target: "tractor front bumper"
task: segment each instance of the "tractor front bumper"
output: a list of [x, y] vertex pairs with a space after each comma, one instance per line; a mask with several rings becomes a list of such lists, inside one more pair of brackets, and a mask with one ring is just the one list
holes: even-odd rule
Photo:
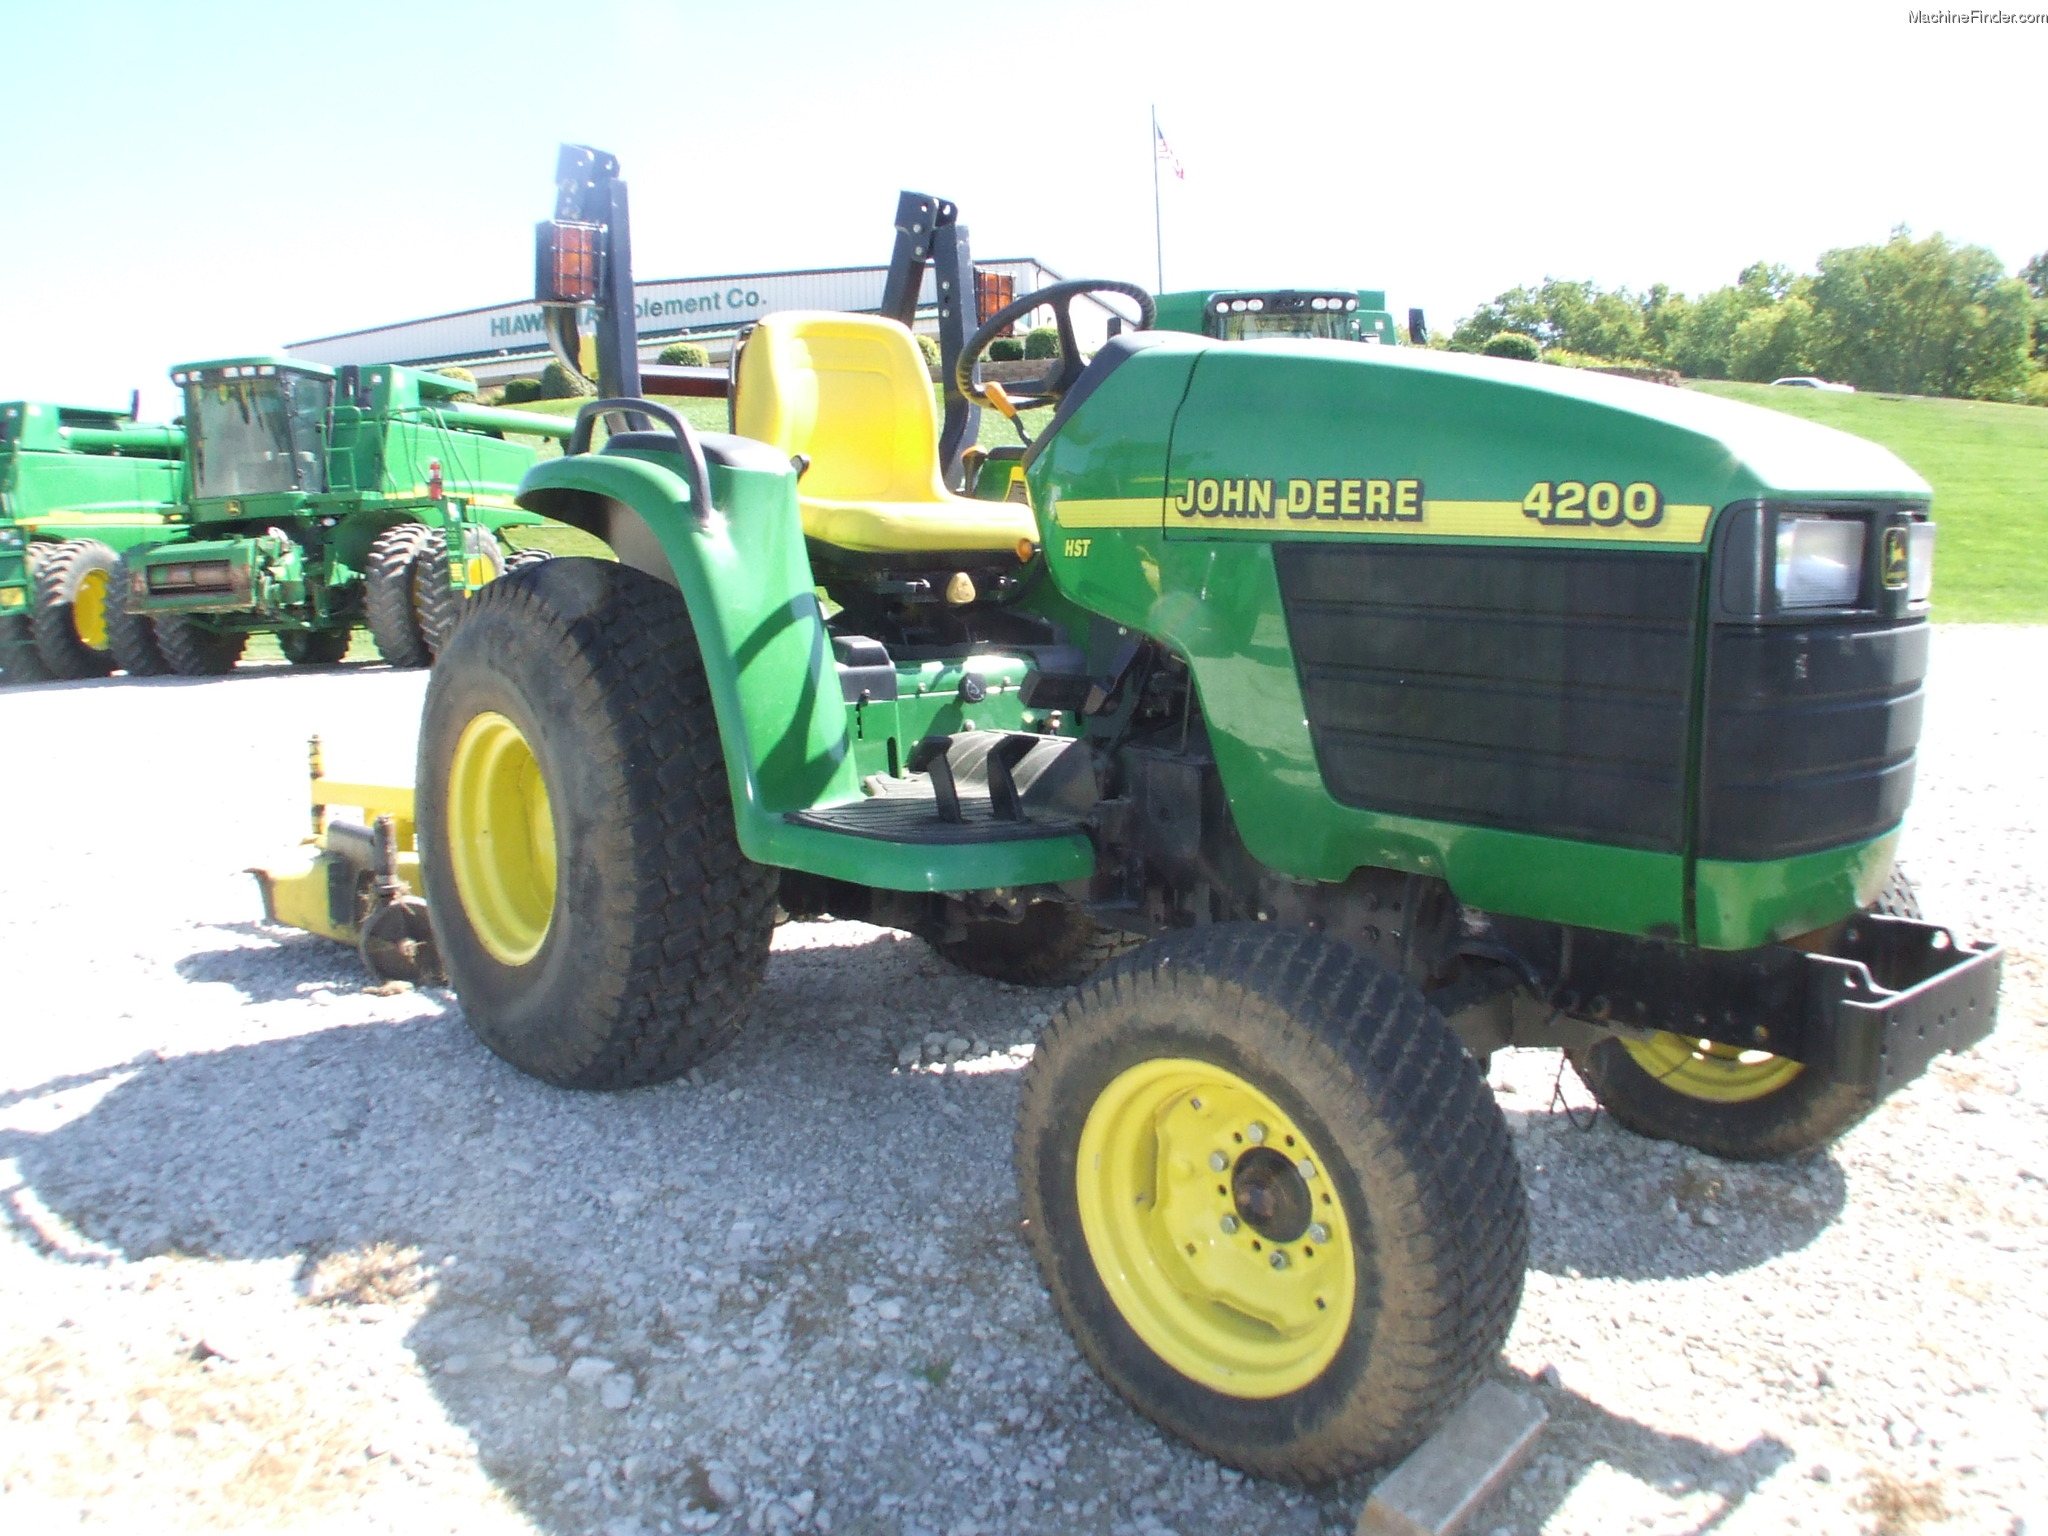
[[1920, 1076], [1941, 1053], [1964, 1051], [1988, 1036], [1994, 1026], [2002, 972], [2003, 948], [1993, 943], [1965, 947], [1948, 929], [1922, 921], [1872, 914], [1851, 921], [1835, 954], [1807, 954], [1807, 1063], [1829, 1078], [1866, 1090], [1879, 1100]]

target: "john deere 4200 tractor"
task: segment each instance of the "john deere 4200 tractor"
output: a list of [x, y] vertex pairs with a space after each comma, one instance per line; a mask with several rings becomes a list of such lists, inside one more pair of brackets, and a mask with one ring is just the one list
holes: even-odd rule
[[[542, 227], [542, 301], [599, 303], [601, 368], [616, 397], [586, 406], [567, 454], [527, 473], [519, 503], [603, 538], [618, 559], [558, 559], [486, 587], [438, 664], [425, 703], [416, 787], [420, 850], [442, 956], [473, 1028], [512, 1064], [563, 1087], [613, 1089], [679, 1074], [733, 1036], [766, 962], [776, 907], [922, 933], [970, 968], [1014, 980], [1076, 981], [1024, 1079], [1016, 1158], [1028, 1235], [1060, 1312], [1094, 1365], [1142, 1412], [1227, 1461], [1262, 1474], [1313, 1479], [1392, 1461], [1426, 1436], [1477, 1382], [1505, 1336], [1521, 1289], [1528, 1229], [1517, 1163], [1482, 1067], [1504, 1045], [1560, 1047], [1622, 1124], [1733, 1157], [1773, 1158], [1822, 1145], [1994, 1018], [2000, 956], [1919, 919], [1892, 866], [1915, 767], [1933, 540], [1928, 487], [1894, 457], [1851, 436], [1685, 392], [1503, 361], [1321, 340], [1229, 342], [1138, 328], [1084, 361], [1071, 341], [1025, 398], [1058, 405], [1025, 457], [1024, 500], [966, 499], [942, 479], [933, 399], [909, 331], [883, 316], [783, 312], [754, 329], [736, 366], [735, 435], [704, 434], [633, 393], [623, 190], [610, 157], [565, 150], [558, 219]], [[1059, 315], [1090, 291], [1153, 310], [1142, 289], [1080, 280], [1030, 295]], [[988, 325], [951, 359], [964, 394], [993, 399], [974, 374]]]

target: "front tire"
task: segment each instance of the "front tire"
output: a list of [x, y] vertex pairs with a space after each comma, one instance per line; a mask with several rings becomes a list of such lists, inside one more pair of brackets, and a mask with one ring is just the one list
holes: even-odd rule
[[118, 576], [119, 587], [110, 600], [107, 616], [109, 646], [117, 665], [131, 677], [161, 676], [172, 670], [161, 650], [153, 622], [149, 614], [131, 611], [128, 605], [132, 594], [132, 572], [124, 556]]
[[775, 874], [741, 855], [709, 687], [687, 613], [676, 590], [642, 572], [606, 561], [559, 558], [483, 589], [435, 666], [423, 709], [417, 778], [420, 845], [443, 961], [471, 1026], [488, 1047], [522, 1071], [564, 1088], [616, 1089], [669, 1080], [731, 1041], [766, 964], [776, 892]]
[[394, 668], [416, 668], [428, 665], [432, 659], [423, 638], [413, 603], [413, 573], [428, 529], [413, 521], [387, 528], [373, 541], [366, 559], [364, 606], [367, 625], [381, 657]]
[[[1611, 1037], [1566, 1052], [1575, 1070], [1604, 1110], [1624, 1127], [1649, 1139], [1672, 1141], [1731, 1161], [1773, 1161], [1809, 1152], [1838, 1140], [1874, 1110], [1876, 1099], [1866, 1090], [1831, 1080], [1791, 1059], [1660, 1031], [1645, 1040]], [[1922, 913], [1913, 884], [1895, 868], [1868, 911], [1918, 920]]]
[[1231, 923], [1168, 936], [1103, 970], [1066, 1005], [1043, 1039], [1024, 1083], [1016, 1156], [1027, 1235], [1060, 1315], [1096, 1370], [1138, 1410], [1215, 1458], [1261, 1476], [1312, 1483], [1397, 1461], [1435, 1430], [1478, 1382], [1502, 1346], [1519, 1299], [1529, 1244], [1526, 1206], [1508, 1130], [1473, 1060], [1413, 986], [1349, 948], [1304, 930]]
[[49, 676], [64, 680], [82, 680], [107, 676], [114, 668], [114, 657], [109, 647], [107, 619], [109, 604], [125, 595], [120, 557], [108, 546], [95, 539], [76, 539], [41, 547], [40, 558], [32, 558], [33, 592], [32, 626], [36, 651]]
[[1098, 925], [1085, 909], [1064, 903], [1041, 902], [1030, 905], [1022, 922], [978, 921], [967, 924], [964, 937], [954, 941], [936, 940], [936, 946], [949, 961], [972, 974], [1005, 983], [1040, 987], [1077, 985], [1113, 959], [1138, 947], [1141, 941], [1134, 936]]

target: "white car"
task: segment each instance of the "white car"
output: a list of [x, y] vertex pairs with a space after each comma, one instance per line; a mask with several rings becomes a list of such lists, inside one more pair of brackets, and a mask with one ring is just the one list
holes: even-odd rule
[[1771, 385], [1807, 388], [1836, 392], [1855, 393], [1854, 386], [1826, 381], [1813, 376], [1792, 376], [1774, 379]]

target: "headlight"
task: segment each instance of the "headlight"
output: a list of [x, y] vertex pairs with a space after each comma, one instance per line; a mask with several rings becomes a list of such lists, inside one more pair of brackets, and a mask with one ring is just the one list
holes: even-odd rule
[[1866, 526], [1863, 521], [1786, 515], [1778, 521], [1775, 584], [1779, 608], [1844, 607], [1855, 604], [1862, 588]]
[[1933, 577], [1936, 526], [1930, 522], [1914, 522], [1909, 529], [1908, 601], [1915, 603], [1926, 601], [1930, 596]]

